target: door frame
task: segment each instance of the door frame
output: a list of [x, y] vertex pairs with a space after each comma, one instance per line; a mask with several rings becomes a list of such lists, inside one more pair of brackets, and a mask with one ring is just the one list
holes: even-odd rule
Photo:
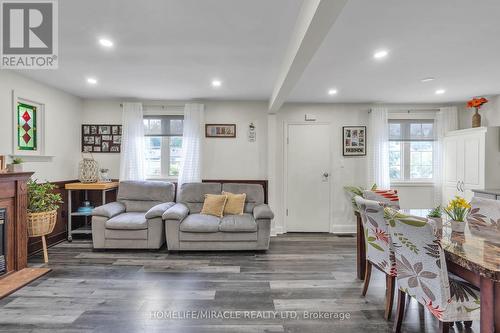
[[[288, 202], [288, 145], [289, 129], [290, 125], [302, 125], [306, 126], [317, 125], [328, 125], [331, 129], [331, 122], [321, 122], [313, 121], [315, 122], [295, 121], [284, 121], [283, 124], [284, 131], [283, 132], [283, 165], [284, 169], [283, 176], [283, 202], [284, 204], [282, 209], [283, 219], [283, 233], [288, 232], [288, 216], [287, 212]], [[329, 173], [329, 189], [328, 193], [329, 197], [328, 212], [328, 217], [329, 233], [333, 233], [332, 218], [332, 183], [333, 179], [332, 164], [332, 131], [330, 131], [328, 139], [330, 147], [330, 151], [328, 155]]]

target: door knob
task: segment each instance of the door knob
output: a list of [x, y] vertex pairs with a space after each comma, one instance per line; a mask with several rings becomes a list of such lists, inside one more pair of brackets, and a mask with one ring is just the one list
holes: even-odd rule
[[323, 172], [323, 176], [326, 178], [330, 177], [329, 176], [329, 173], [325, 172], [324, 174]]

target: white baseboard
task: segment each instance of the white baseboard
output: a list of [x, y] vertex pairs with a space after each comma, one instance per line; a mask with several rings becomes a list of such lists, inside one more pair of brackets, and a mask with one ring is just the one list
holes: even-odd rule
[[283, 227], [281, 226], [277, 226], [271, 229], [271, 236], [277, 236], [279, 234], [283, 234], [284, 232]]
[[356, 226], [351, 224], [347, 225], [336, 225], [332, 226], [332, 233], [335, 234], [351, 234], [356, 233]]

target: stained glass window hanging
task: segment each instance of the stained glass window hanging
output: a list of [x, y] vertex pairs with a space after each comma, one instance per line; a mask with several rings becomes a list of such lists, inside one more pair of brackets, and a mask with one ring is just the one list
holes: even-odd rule
[[22, 103], [18, 103], [17, 108], [17, 142], [18, 150], [33, 151], [37, 151], [37, 130], [36, 126], [37, 108], [34, 106]]

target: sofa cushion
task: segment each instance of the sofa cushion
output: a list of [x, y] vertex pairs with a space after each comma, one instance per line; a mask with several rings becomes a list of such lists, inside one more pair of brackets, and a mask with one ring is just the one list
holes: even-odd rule
[[162, 181], [120, 181], [117, 197], [117, 201], [128, 200], [142, 200], [146, 201], [169, 202], [175, 201], [174, 200], [175, 191], [173, 183]]
[[121, 202], [125, 205], [126, 209], [126, 212], [142, 212], [146, 213], [147, 212], [152, 208], [162, 203], [163, 202], [157, 201], [135, 200], [122, 200]]
[[190, 214], [184, 219], [180, 225], [180, 230], [184, 232], [204, 232], [202, 233], [218, 232], [219, 228], [220, 218], [210, 215], [194, 214]]
[[246, 194], [244, 193], [240, 194], [236, 194], [229, 192], [227, 192], [223, 191], [222, 194], [227, 196], [227, 199], [226, 204], [224, 208], [224, 215], [239, 215], [243, 214], [245, 203], [246, 198]]
[[202, 208], [203, 203], [205, 199], [205, 194], [221, 194], [221, 183], [185, 183], [182, 184], [179, 192], [179, 196], [177, 201], [185, 204], [189, 209], [191, 214], [200, 212]]
[[[179, 241], [183, 242], [238, 242], [257, 241], [257, 232], [227, 232], [205, 233], [181, 232], [179, 234]], [[214, 249], [218, 248], [215, 245]]]
[[241, 215], [230, 215], [224, 216], [219, 226], [219, 230], [222, 232], [257, 232], [257, 225], [252, 215], [246, 213]]
[[105, 239], [107, 240], [111, 239], [120, 240], [147, 240], [148, 238], [148, 231], [147, 229], [139, 230], [125, 230], [109, 229], [105, 229]]
[[116, 216], [106, 221], [105, 226], [107, 229], [130, 230], [138, 230], [147, 229], [148, 225], [144, 213], [134, 212], [130, 212], [128, 213], [124, 213]]
[[262, 185], [258, 184], [253, 184], [231, 183], [224, 183], [222, 186], [222, 190], [227, 192], [236, 193], [246, 193], [246, 201], [244, 211], [246, 213], [252, 213], [255, 206], [264, 203], [264, 191]]

